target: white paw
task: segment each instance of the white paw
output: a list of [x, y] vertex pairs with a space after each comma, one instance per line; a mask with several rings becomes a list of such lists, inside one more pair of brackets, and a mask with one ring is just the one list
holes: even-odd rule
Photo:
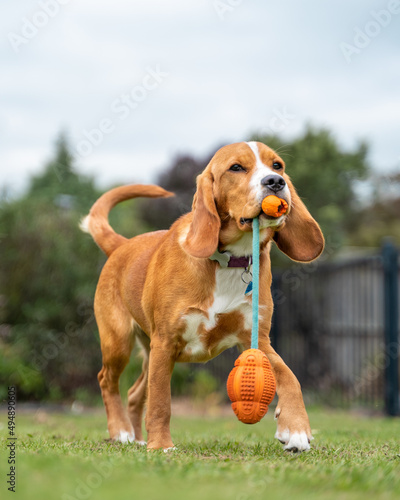
[[282, 431], [277, 431], [274, 437], [284, 444], [284, 449], [298, 452], [305, 451], [309, 450], [310, 448], [309, 440], [307, 435], [304, 431], [299, 433], [300, 432], [295, 432], [291, 434], [287, 428], [286, 430]]
[[290, 433], [288, 429], [285, 429], [287, 430], [281, 431], [277, 430], [274, 437], [284, 444], [288, 443], [288, 442], [290, 438]]
[[143, 446], [147, 445], [147, 442], [142, 440], [136, 440], [135, 443], [139, 445]]
[[167, 453], [171, 451], [177, 450], [177, 448], [175, 447], [168, 447], [170, 448], [165, 448], [163, 449], [164, 453]]
[[118, 441], [122, 443], [133, 443], [135, 440], [135, 436], [134, 432], [120, 431], [118, 435], [114, 437], [114, 440]]

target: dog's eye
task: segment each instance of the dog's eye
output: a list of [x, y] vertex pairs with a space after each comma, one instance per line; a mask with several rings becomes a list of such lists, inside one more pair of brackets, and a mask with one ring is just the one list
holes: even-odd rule
[[279, 170], [283, 168], [282, 164], [279, 162], [274, 162], [272, 166], [275, 170]]
[[245, 168], [238, 164], [236, 164], [232, 165], [229, 169], [231, 171], [235, 172], [246, 171]]

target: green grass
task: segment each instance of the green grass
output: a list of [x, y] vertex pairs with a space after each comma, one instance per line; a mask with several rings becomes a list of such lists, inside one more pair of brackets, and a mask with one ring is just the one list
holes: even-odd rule
[[309, 413], [315, 437], [311, 451], [299, 455], [283, 451], [282, 446], [273, 437], [275, 430], [272, 411], [257, 425], [247, 426], [238, 422], [234, 416], [221, 418], [172, 418], [172, 435], [178, 450], [167, 453], [159, 451], [149, 453], [141, 446], [107, 442], [106, 423], [103, 411], [80, 415], [19, 413], [17, 417], [18, 455], [16, 495], [8, 492], [5, 478], [7, 471], [5, 413], [0, 413], [2, 444], [0, 460], [0, 498], [44, 499], [143, 500], [211, 500], [216, 499], [247, 500], [263, 498], [280, 499], [331, 499], [400, 498], [400, 419], [370, 418], [348, 413], [312, 409]]

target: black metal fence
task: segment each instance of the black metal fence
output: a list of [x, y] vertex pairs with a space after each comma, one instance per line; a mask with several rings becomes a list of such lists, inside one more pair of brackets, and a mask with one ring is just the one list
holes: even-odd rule
[[[275, 306], [271, 336], [273, 346], [299, 379], [305, 394], [314, 401], [340, 406], [358, 406], [385, 411], [389, 415], [399, 415], [399, 281], [398, 250], [392, 245], [386, 242], [380, 254], [366, 257], [331, 263], [317, 261], [307, 265], [297, 265], [287, 270], [274, 272], [272, 290]], [[226, 379], [238, 353], [231, 350], [223, 354], [208, 364], [210, 371], [222, 381]]]

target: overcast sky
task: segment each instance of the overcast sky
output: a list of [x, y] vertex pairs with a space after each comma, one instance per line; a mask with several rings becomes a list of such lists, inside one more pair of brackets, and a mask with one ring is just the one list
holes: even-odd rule
[[375, 169], [400, 168], [400, 1], [338, 0], [334, 2], [312, 0], [220, 0], [165, 1], [143, 0], [49, 0], [2, 2], [0, 21], [1, 74], [0, 79], [0, 186], [7, 184], [17, 193], [25, 186], [29, 175], [39, 171], [52, 154], [56, 137], [62, 129], [67, 131], [81, 171], [95, 176], [100, 186], [118, 183], [151, 182], [176, 154], [185, 152], [204, 155], [223, 144], [247, 139], [253, 131], [279, 132], [287, 140], [300, 133], [307, 122], [330, 128], [344, 147], [353, 148], [361, 138], [371, 143], [369, 162]]

